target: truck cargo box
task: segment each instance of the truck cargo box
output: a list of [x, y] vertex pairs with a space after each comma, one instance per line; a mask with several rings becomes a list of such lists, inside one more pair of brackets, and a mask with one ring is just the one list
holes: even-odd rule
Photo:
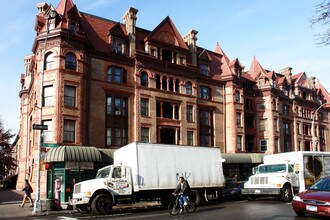
[[165, 189], [172, 189], [176, 187], [178, 178], [180, 176], [184, 176], [188, 181], [192, 188], [197, 188], [222, 187], [224, 184], [224, 178], [223, 174], [221, 153], [219, 148], [209, 147], [203, 147], [157, 144], [150, 144], [133, 142], [119, 149], [114, 152], [114, 164], [120, 164], [131, 167], [133, 176], [134, 191]]

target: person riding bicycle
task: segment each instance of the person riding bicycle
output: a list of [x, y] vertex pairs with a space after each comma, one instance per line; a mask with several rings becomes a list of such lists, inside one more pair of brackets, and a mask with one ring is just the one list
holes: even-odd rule
[[179, 179], [179, 183], [173, 194], [177, 194], [180, 195], [179, 202], [180, 208], [180, 212], [182, 212], [185, 205], [186, 206], [187, 204], [187, 198], [190, 194], [191, 190], [189, 184], [187, 180], [186, 181], [182, 175]]

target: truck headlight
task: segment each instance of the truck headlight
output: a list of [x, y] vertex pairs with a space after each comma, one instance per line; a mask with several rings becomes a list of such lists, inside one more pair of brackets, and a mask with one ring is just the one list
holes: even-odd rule
[[293, 200], [296, 201], [302, 202], [302, 199], [298, 196], [297, 195], [293, 197]]

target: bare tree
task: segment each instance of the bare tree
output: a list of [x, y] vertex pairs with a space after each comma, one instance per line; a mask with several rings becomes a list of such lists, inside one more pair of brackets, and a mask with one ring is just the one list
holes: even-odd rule
[[[310, 22], [312, 27], [318, 24], [329, 26], [330, 22], [330, 0], [323, 0], [321, 4], [316, 5], [316, 9], [315, 14], [310, 20]], [[330, 43], [330, 28], [328, 27], [327, 27], [324, 33], [319, 34], [317, 35], [318, 39], [318, 44], [323, 45], [329, 45]]]

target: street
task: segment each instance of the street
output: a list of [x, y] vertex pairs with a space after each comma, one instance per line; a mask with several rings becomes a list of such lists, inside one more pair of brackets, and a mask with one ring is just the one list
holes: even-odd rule
[[196, 219], [200, 220], [215, 219], [221, 219], [228, 220], [226, 219], [263, 220], [280, 220], [303, 219], [307, 220], [312, 219], [326, 219], [328, 218], [308, 215], [305, 217], [300, 217], [296, 216], [291, 207], [291, 203], [285, 203], [271, 199], [264, 199], [251, 202], [245, 200], [241, 201], [228, 201], [221, 204], [208, 205], [197, 208], [196, 212], [191, 214], [187, 213], [183, 213], [176, 216], [171, 216], [167, 210], [153, 209], [138, 211], [127, 211], [120, 213], [115, 213], [111, 215], [103, 216], [98, 216], [91, 214], [69, 214], [56, 216], [31, 217], [28, 219], [36, 219], [40, 220], [45, 219], [88, 219], [92, 218], [103, 219], [116, 219], [120, 220], [131, 219], [155, 219], [159, 220], [166, 219]]

